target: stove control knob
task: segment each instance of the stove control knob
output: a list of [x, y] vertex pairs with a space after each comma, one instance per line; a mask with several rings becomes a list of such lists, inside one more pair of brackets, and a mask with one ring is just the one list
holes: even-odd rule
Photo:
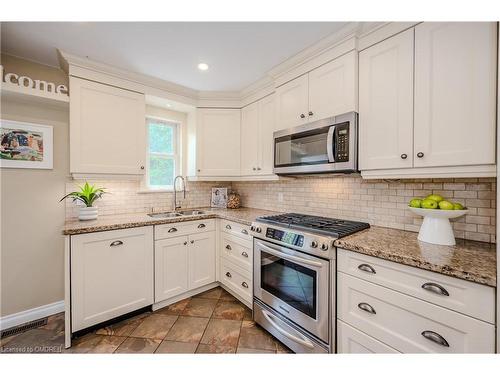
[[256, 227], [255, 229], [255, 226], [251, 226], [250, 229], [251, 231], [255, 231]]
[[321, 243], [321, 250], [325, 251], [328, 250], [329, 247], [328, 244], [323, 243], [322, 245]]
[[256, 227], [255, 230], [257, 233], [261, 233], [262, 229], [260, 227]]
[[311, 248], [317, 248], [318, 246], [318, 242], [316, 241], [312, 241], [310, 245]]

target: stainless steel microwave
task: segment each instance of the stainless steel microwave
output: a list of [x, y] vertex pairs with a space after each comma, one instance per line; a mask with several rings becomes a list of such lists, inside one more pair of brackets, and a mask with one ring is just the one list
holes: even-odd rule
[[327, 173], [352, 173], [358, 171], [358, 115], [355, 111], [288, 129], [274, 132], [274, 173], [280, 175]]

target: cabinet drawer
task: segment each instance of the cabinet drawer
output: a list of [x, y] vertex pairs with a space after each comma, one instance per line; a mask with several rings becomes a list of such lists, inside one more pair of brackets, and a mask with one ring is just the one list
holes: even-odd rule
[[221, 228], [223, 232], [237, 236], [247, 240], [252, 240], [253, 238], [250, 233], [250, 226], [226, 220], [221, 220]]
[[215, 223], [214, 219], [210, 219], [206, 220], [197, 220], [186, 222], [180, 222], [169, 224], [155, 225], [155, 240], [159, 240], [167, 238], [204, 232], [211, 231], [215, 231]]
[[369, 336], [355, 328], [337, 319], [337, 352], [341, 354], [357, 354], [380, 353], [399, 353], [398, 351], [383, 343]]
[[250, 304], [252, 303], [252, 298], [253, 294], [252, 289], [252, 278], [251, 273], [245, 271], [239, 267], [230, 262], [223, 258], [221, 258], [221, 282], [227, 287], [239, 295], [247, 302]]
[[253, 259], [252, 242], [244, 240], [239, 237], [223, 233], [221, 242], [222, 248], [221, 253], [222, 257], [236, 264], [245, 270], [251, 273], [253, 265]]
[[455, 312], [351, 276], [338, 271], [338, 318], [367, 334], [404, 353], [416, 353], [420, 352], [435, 353], [493, 353], [495, 348], [495, 326]]
[[435, 304], [491, 323], [495, 322], [495, 288], [416, 268], [341, 249], [337, 251], [338, 270], [357, 277]]

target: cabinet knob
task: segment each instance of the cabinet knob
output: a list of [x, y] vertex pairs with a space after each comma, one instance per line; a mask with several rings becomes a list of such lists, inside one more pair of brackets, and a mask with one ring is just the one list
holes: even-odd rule
[[256, 171], [257, 168], [253, 167], [253, 171]]
[[258, 168], [256, 169], [260, 171], [262, 169], [260, 167], [256, 167]]
[[146, 168], [144, 166], [140, 166], [140, 169], [143, 170]]
[[197, 172], [201, 172], [201, 169], [197, 169]]
[[196, 241], [193, 240], [191, 240], [190, 243], [192, 244]]
[[313, 116], [313, 112], [311, 111], [309, 111], [308, 114], [309, 116]]
[[226, 277], [231, 278], [232, 276], [230, 272], [226, 272], [225, 276], [226, 274]]
[[437, 344], [445, 347], [449, 347], [449, 343], [439, 334], [435, 332], [427, 330], [421, 333], [422, 336], [431, 341]]
[[401, 158], [403, 159], [407, 159], [407, 154], [403, 153], [402, 155], [401, 153]]
[[187, 245], [189, 243], [186, 241], [182, 244]]
[[244, 288], [248, 288], [248, 284], [246, 282], [242, 282], [241, 284]]
[[230, 245], [229, 244], [224, 247], [228, 250], [231, 250], [232, 249]]
[[423, 158], [424, 157], [424, 153], [422, 152], [418, 152], [417, 155], [418, 158]]
[[300, 114], [300, 118], [303, 118], [301, 119], [305, 118], [305, 115], [304, 114]]

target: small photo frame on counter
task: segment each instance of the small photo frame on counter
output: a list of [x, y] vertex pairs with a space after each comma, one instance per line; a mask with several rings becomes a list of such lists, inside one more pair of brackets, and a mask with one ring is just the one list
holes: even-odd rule
[[227, 192], [228, 188], [223, 188], [219, 187], [217, 188], [212, 188], [211, 201], [211, 207], [214, 208], [227, 208], [227, 203], [228, 197]]

